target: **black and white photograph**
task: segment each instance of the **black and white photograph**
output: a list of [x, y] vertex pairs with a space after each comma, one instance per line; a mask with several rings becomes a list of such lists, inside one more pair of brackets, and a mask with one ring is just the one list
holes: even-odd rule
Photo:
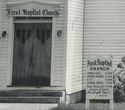
[[0, 110], [125, 110], [125, 0], [0, 0]]

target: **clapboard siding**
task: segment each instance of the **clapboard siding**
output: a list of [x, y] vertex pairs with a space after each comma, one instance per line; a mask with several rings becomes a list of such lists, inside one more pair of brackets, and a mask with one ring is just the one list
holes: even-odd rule
[[[8, 39], [6, 38], [2, 39], [0, 39], [0, 86], [3, 87], [7, 84], [6, 83], [7, 79], [6, 80], [7, 71], [8, 57]], [[4, 0], [1, 0], [0, 3], [0, 36], [1, 36], [2, 31], [7, 30], [8, 30], [8, 25], [7, 22], [8, 24], [8, 19], [6, 17], [6, 12], [5, 14], [6, 8], [6, 6]]]
[[85, 80], [85, 74], [86, 62], [87, 56], [112, 56], [113, 58], [114, 68], [116, 65], [116, 64], [120, 62], [121, 57], [125, 56], [125, 1], [123, 0], [86, 0], [85, 5], [85, 15], [84, 34], [84, 82]]
[[53, 71], [52, 84], [54, 86], [64, 86], [65, 84], [64, 79], [65, 73], [63, 69], [64, 69], [64, 36], [65, 38], [64, 34], [60, 37], [62, 38], [59, 38], [56, 34], [58, 30], [62, 30], [64, 32], [65, 16], [64, 17], [65, 13], [65, 3], [63, 3], [59, 6], [60, 8], [60, 14], [59, 18], [56, 18], [56, 28], [55, 33], [56, 39], [55, 37], [54, 51], [55, 49], [54, 56], [54, 62], [53, 67], [54, 67]]
[[82, 59], [83, 43], [83, 15], [84, 1], [82, 0], [69, 0], [68, 5], [68, 22], [67, 26], [68, 24], [67, 41], [67, 61], [66, 78], [66, 82], [67, 94], [68, 94], [82, 90]]
[[[62, 30], [64, 33], [65, 15], [65, 4], [64, 0], [33, 0], [35, 1], [52, 3], [53, 4], [59, 4], [59, 7], [60, 13], [59, 17], [55, 18], [54, 42], [53, 47], [54, 54], [53, 58], [52, 71], [52, 76], [51, 83], [52, 81], [52, 86], [63, 86], [65, 85], [64, 81], [65, 71], [63, 70], [64, 66], [64, 34], [59, 38], [56, 34], [58, 30]], [[12, 40], [8, 38], [10, 38], [9, 34], [7, 37], [7, 38], [0, 39], [0, 85], [6, 86], [8, 81], [7, 82], [8, 76], [6, 75], [12, 76], [10, 75], [9, 67], [8, 67], [10, 63], [10, 59], [8, 59], [10, 54], [9, 53], [9, 40], [12, 41]], [[0, 32], [1, 34], [2, 30], [7, 30], [8, 33], [9, 29], [9, 20], [7, 15], [6, 17], [6, 12], [7, 4], [10, 3], [17, 3], [29, 1], [31, 0], [20, 0], [22, 1], [14, 0], [0, 0], [0, 15], [1, 13], [0, 18]], [[8, 73], [7, 72], [8, 70]]]

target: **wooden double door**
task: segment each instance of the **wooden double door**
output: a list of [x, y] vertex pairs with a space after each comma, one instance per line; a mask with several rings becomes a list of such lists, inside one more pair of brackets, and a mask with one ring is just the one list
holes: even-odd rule
[[41, 23], [37, 24], [33, 23], [15, 23], [15, 30], [14, 43], [13, 62], [13, 68], [12, 85], [15, 86], [49, 86], [50, 84], [51, 63], [51, 50], [52, 32], [52, 24], [50, 23]]

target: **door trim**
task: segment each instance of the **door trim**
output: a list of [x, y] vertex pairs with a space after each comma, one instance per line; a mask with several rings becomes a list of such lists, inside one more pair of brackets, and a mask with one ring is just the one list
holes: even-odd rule
[[[8, 52], [8, 64], [7, 73], [7, 77], [6, 86], [8, 86], [12, 85], [12, 81], [13, 69], [13, 58], [14, 44], [14, 26], [15, 22], [14, 21], [14, 17], [9, 17], [9, 23], [8, 36], [9, 34], [8, 39], [9, 42], [8, 47], [9, 45]], [[52, 23], [51, 21], [52, 25], [52, 34], [51, 49], [51, 65], [50, 80], [50, 86], [54, 86], [52, 84], [52, 80], [54, 68], [53, 69], [54, 64], [53, 66], [54, 62], [54, 52], [55, 54], [54, 50], [55, 51], [54, 47], [55, 39], [55, 35], [56, 37], [55, 32], [56, 18], [52, 17]], [[25, 23], [27, 23], [26, 20]]]
[[28, 20], [30, 21], [16, 21], [13, 23], [23, 23], [21, 24], [29, 23], [33, 23], [31, 24], [35, 23], [33, 24], [38, 23], [52, 23], [52, 21], [32, 21]]

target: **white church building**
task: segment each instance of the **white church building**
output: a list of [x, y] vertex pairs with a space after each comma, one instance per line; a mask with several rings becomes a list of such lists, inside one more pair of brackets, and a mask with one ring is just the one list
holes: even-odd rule
[[19, 0], [0, 0], [0, 102], [36, 103], [52, 103], [63, 102], [67, 101], [72, 103], [80, 101], [85, 95], [86, 86], [86, 60], [88, 56], [113, 56], [113, 64], [115, 68], [115, 66], [125, 54], [125, 1], [121, 0]]

